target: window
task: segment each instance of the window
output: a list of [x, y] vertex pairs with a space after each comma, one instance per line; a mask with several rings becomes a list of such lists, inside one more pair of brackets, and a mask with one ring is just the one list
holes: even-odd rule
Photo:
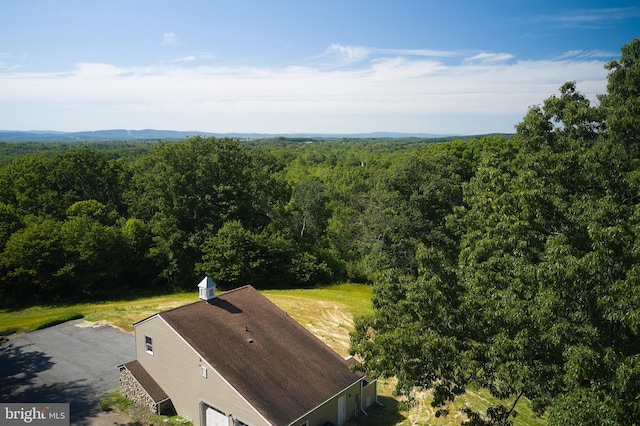
[[207, 368], [205, 366], [201, 366], [201, 373], [202, 377], [207, 378]]
[[153, 341], [151, 337], [147, 336], [145, 336], [145, 348], [146, 352], [152, 355], [153, 355]]

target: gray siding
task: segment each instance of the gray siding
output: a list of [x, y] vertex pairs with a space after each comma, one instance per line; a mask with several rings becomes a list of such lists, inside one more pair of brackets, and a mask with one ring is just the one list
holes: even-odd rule
[[377, 381], [375, 380], [370, 382], [365, 386], [363, 387], [362, 394], [362, 408], [366, 409], [373, 405], [377, 402]]
[[[154, 316], [136, 325], [135, 332], [137, 359], [170, 397], [178, 414], [192, 421], [195, 426], [201, 425], [201, 401], [251, 426], [269, 426], [268, 422], [245, 400], [159, 316]], [[153, 356], [145, 351], [145, 335], [153, 338]], [[207, 378], [202, 377], [202, 366], [207, 368]]]
[[[338, 415], [338, 399], [344, 395], [346, 396], [346, 418], [351, 420], [359, 409], [359, 396], [361, 389], [361, 381], [358, 381], [345, 390], [334, 397], [307, 415], [292, 423], [290, 426], [297, 426], [302, 425], [306, 420], [310, 426], [323, 426], [327, 420], [337, 425]], [[362, 413], [357, 414], [362, 416]]]

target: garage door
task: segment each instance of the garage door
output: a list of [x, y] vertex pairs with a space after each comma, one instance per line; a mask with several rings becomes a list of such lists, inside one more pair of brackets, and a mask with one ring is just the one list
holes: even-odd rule
[[205, 414], [206, 414], [206, 426], [228, 426], [228, 420], [225, 414], [219, 411], [214, 409], [211, 407], [207, 407]]

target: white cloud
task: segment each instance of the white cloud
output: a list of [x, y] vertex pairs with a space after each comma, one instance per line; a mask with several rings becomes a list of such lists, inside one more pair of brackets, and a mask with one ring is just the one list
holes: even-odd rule
[[373, 56], [380, 57], [380, 56], [387, 57], [390, 55], [394, 57], [419, 57], [446, 58], [459, 56], [460, 52], [450, 51], [443, 51], [424, 49], [400, 49], [378, 48], [372, 48], [368, 47], [336, 44], [332, 44], [323, 54], [313, 59], [324, 58], [331, 58], [335, 60], [334, 65], [342, 66], [363, 61]]
[[187, 56], [175, 59], [174, 62], [182, 63], [191, 62], [195, 61], [197, 59], [196, 56], [190, 55], [188, 56]]
[[454, 51], [444, 51], [424, 49], [383, 49], [379, 48], [377, 49], [373, 49], [373, 52], [381, 54], [390, 54], [402, 56], [426, 56], [436, 58], [442, 58], [459, 56], [461, 53]]
[[532, 23], [548, 22], [555, 23], [563, 27], [578, 28], [601, 28], [606, 25], [614, 24], [620, 21], [640, 17], [640, 7], [622, 7], [620, 8], [601, 8], [574, 10], [569, 12], [550, 15], [543, 15], [532, 18]]
[[168, 45], [172, 45], [177, 44], [177, 35], [173, 32], [163, 33], [163, 43], [161, 44]]
[[[528, 107], [556, 93], [562, 83], [576, 79], [579, 90], [591, 98], [606, 90], [606, 73], [601, 60], [576, 60], [575, 55], [559, 60], [531, 61], [510, 61], [511, 55], [483, 53], [451, 65], [435, 58], [397, 56], [363, 61], [372, 51], [345, 48], [335, 45], [330, 48], [351, 61], [348, 68], [327, 68], [296, 65], [280, 69], [251, 67], [194, 66], [190, 56], [172, 66], [122, 67], [106, 64], [84, 63], [65, 73], [28, 73], [16, 71], [0, 73], [0, 128], [40, 128], [82, 130], [97, 128], [170, 128], [207, 131], [280, 132], [307, 131], [338, 132], [385, 131], [418, 131], [448, 133], [480, 133], [484, 131], [512, 131], [516, 121], [524, 116]], [[492, 124], [493, 128], [480, 131], [483, 122]]]
[[564, 53], [555, 59], [560, 60], [570, 59], [575, 60], [583, 60], [599, 58], [609, 59], [613, 59], [619, 57], [619, 53], [615, 52], [611, 52], [599, 50], [572, 50]]
[[21, 65], [15, 64], [11, 64], [0, 61], [0, 71], [6, 72], [7, 71], [15, 71], [21, 68]]
[[[12, 55], [11, 53], [7, 52], [0, 51], [0, 72], [13, 71], [20, 69], [22, 65], [17, 63], [11, 63]], [[24, 56], [26, 57], [26, 53]]]
[[492, 53], [484, 52], [475, 55], [469, 58], [466, 58], [465, 61], [469, 63], [483, 63], [487, 64], [507, 61], [513, 59], [513, 55], [506, 53]]
[[370, 49], [360, 46], [345, 46], [338, 44], [332, 44], [327, 50], [323, 56], [330, 56], [337, 55], [340, 63], [349, 63], [358, 62], [363, 60], [367, 58], [371, 52]]

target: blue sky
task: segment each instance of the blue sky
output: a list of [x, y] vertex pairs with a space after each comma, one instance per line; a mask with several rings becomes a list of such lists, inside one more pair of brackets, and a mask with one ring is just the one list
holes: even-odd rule
[[218, 132], [293, 133], [297, 132], [352, 133], [381, 131], [456, 134], [511, 132], [531, 105], [539, 104], [567, 81], [576, 80], [578, 89], [593, 99], [606, 90], [606, 62], [619, 57], [621, 46], [640, 34], [640, 6], [637, 1], [520, 1], [340, 0], [307, 1], [127, 0], [94, 1], [78, 0], [1, 0], [0, 5], [0, 129], [81, 131], [118, 128], [133, 129], [147, 128]]

